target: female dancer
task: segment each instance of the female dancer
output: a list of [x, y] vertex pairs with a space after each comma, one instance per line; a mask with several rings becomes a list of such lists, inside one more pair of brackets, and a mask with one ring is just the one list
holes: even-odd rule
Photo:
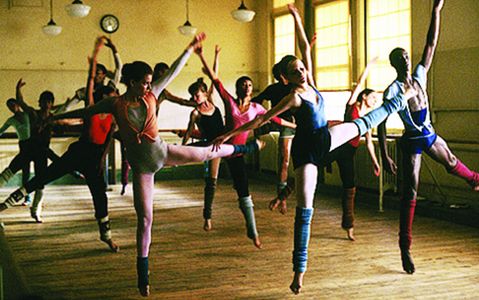
[[[214, 105], [212, 98], [213, 86], [208, 89], [207, 85], [204, 83], [203, 78], [199, 78], [197, 81], [189, 86], [188, 90], [193, 100], [197, 106], [191, 113], [187, 130], [183, 138], [183, 145], [186, 144], [192, 135], [196, 126], [199, 128], [203, 141], [193, 144], [196, 145], [202, 145], [211, 143], [216, 137], [224, 133], [224, 122], [219, 108]], [[212, 205], [215, 193], [221, 158], [216, 158], [208, 162], [208, 174], [205, 178], [204, 199], [203, 217], [204, 221], [203, 229], [209, 232], [212, 228], [211, 218], [212, 212]], [[217, 75], [219, 53], [222, 49], [216, 44], [215, 51], [215, 56], [213, 70]]]
[[[338, 165], [341, 179], [343, 185], [342, 204], [342, 228], [346, 230], [348, 239], [354, 242], [354, 203], [356, 191], [354, 180], [355, 175], [354, 170], [354, 157], [361, 137], [357, 137], [336, 149], [328, 154], [325, 159], [325, 165], [336, 161]], [[367, 77], [368, 71], [371, 65], [376, 60], [373, 60], [367, 65], [349, 99], [346, 105], [344, 117], [344, 121], [352, 121], [364, 115], [373, 108], [377, 100], [377, 93], [370, 89], [365, 89], [360, 92], [361, 88], [364, 84]], [[367, 149], [372, 161], [375, 175], [379, 177], [380, 167], [374, 149], [371, 132], [369, 130], [365, 135]]]
[[259, 145], [255, 142], [244, 145], [225, 145], [218, 151], [213, 151], [213, 147], [196, 147], [167, 144], [158, 135], [156, 112], [156, 99], [163, 89], [176, 77], [187, 61], [194, 49], [198, 47], [206, 34], [202, 33], [195, 37], [178, 59], [173, 63], [172, 68], [157, 81], [151, 83], [153, 71], [149, 65], [144, 62], [138, 61], [124, 65], [122, 72], [122, 82], [128, 86], [125, 93], [119, 96], [106, 99], [83, 111], [67, 113], [62, 117], [75, 117], [82, 113], [86, 118], [99, 113], [112, 113], [117, 121], [122, 139], [126, 145], [128, 160], [131, 165], [133, 173], [133, 180], [134, 204], [137, 215], [137, 262], [138, 286], [141, 296], [149, 296], [148, 258], [153, 217], [153, 198], [154, 174], [164, 166], [171, 166], [180, 165], [192, 162], [201, 162], [218, 157], [224, 157], [244, 153], [249, 153], [258, 149]]
[[[214, 71], [210, 68], [203, 55], [201, 44], [195, 52], [198, 54], [203, 64], [205, 74], [211, 79], [224, 103], [226, 115], [226, 128], [230, 130], [241, 126], [257, 117], [266, 113], [266, 109], [259, 104], [251, 102], [253, 86], [252, 80], [246, 76], [240, 77], [236, 82], [236, 99], [226, 90]], [[237, 156], [226, 159], [234, 183], [234, 187], [238, 196], [239, 206], [242, 212], [246, 222], [247, 232], [247, 236], [252, 239], [254, 244], [257, 248], [261, 248], [261, 242], [256, 227], [252, 198], [249, 192], [248, 181], [246, 172], [246, 168], [243, 156]], [[244, 132], [228, 142], [234, 145], [244, 144], [248, 137], [248, 132]], [[295, 128], [295, 124], [277, 117], [270, 120], [280, 125]]]
[[[279, 114], [289, 109], [293, 111], [297, 126], [291, 152], [296, 179], [296, 197], [297, 203], [295, 220], [294, 235], [293, 265], [294, 277], [290, 287], [293, 293], [298, 294], [302, 287], [307, 264], [307, 255], [310, 233], [310, 226], [313, 214], [313, 203], [317, 180], [318, 168], [323, 162], [326, 154], [355, 137], [362, 135], [385, 119], [390, 114], [395, 112], [405, 105], [408, 99], [415, 94], [411, 89], [406, 90], [404, 94], [398, 95], [366, 115], [351, 122], [347, 122], [328, 128], [324, 110], [324, 101], [321, 95], [314, 86], [310, 68], [310, 60], [306, 59], [306, 65], [295, 56], [287, 55], [277, 64], [282, 76], [286, 82], [292, 86], [292, 91], [276, 106], [263, 115], [257, 116], [254, 120], [219, 137], [214, 142], [216, 147], [237, 134], [249, 130], [255, 129]], [[309, 47], [307, 39], [303, 39], [300, 43], [304, 43]], [[300, 39], [302, 35], [296, 34]]]
[[[112, 123], [112, 116], [109, 114], [103, 115], [99, 114], [85, 120], [82, 134], [79, 140], [71, 144], [68, 149], [60, 158], [56, 160], [41, 174], [37, 174], [21, 188], [10, 195], [5, 202], [0, 205], [0, 211], [5, 209], [22, 199], [25, 195], [74, 170], [80, 170], [84, 175], [92, 196], [95, 210], [95, 217], [98, 223], [100, 234], [100, 240], [106, 243], [113, 252], [119, 252], [119, 247], [112, 241], [111, 234], [110, 223], [108, 215], [108, 202], [103, 174], [104, 158], [107, 151], [109, 141]], [[91, 60], [87, 88], [87, 97], [89, 106], [93, 105], [94, 100], [93, 89], [97, 55], [105, 40], [104, 36], [96, 40], [94, 51]], [[30, 209], [32, 217], [38, 222], [41, 222], [41, 217], [42, 203], [34, 200]], [[115, 91], [110, 87], [106, 86], [97, 91]]]

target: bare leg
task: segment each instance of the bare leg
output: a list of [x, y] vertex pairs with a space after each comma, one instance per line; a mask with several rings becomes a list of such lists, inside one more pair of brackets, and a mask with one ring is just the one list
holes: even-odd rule
[[449, 148], [447, 144], [442, 138], [438, 136], [436, 140], [432, 146], [425, 152], [436, 161], [442, 164], [446, 169], [450, 173], [465, 180], [475, 191], [479, 191], [479, 173], [468, 169], [452, 152]]
[[318, 171], [316, 166], [312, 164], [307, 164], [295, 170], [296, 174], [296, 193], [297, 203], [295, 220], [294, 237], [293, 264], [294, 277], [290, 287], [291, 291], [296, 294], [300, 293], [300, 291], [303, 285], [303, 279], [307, 263], [307, 256], [310, 233], [310, 225], [313, 213], [313, 203], [317, 180]]
[[213, 151], [212, 146], [203, 147], [187, 146], [183, 146], [168, 144], [168, 154], [165, 163], [166, 166], [170, 166], [181, 165], [194, 162], [201, 162], [211, 160], [215, 158], [227, 157], [233, 154], [234, 150], [233, 145], [223, 144], [218, 151]]
[[153, 197], [154, 175], [153, 173], [140, 173], [133, 171], [133, 182], [134, 204], [137, 215], [137, 253], [138, 257], [137, 261], [138, 281], [138, 287], [141, 295], [145, 296], [149, 295], [148, 264], [149, 247], [151, 242], [151, 231], [153, 219]]
[[359, 130], [356, 124], [350, 122], [346, 122], [332, 127], [328, 129], [330, 133], [331, 137], [331, 145], [329, 150], [330, 152], [354, 138], [359, 135]]

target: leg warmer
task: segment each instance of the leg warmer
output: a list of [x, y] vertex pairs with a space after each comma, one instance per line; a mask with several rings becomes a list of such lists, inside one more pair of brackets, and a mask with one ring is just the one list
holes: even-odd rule
[[354, 202], [355, 200], [356, 188], [355, 187], [351, 188], [343, 189], [342, 202], [342, 208], [343, 212], [342, 217], [342, 225], [341, 225], [343, 229], [349, 229], [354, 227]]
[[204, 197], [204, 201], [203, 218], [206, 219], [211, 219], [212, 213], [212, 204], [214, 199], [216, 187], [217, 185], [217, 180], [216, 178], [206, 177], [205, 180]]
[[148, 269], [149, 271], [148, 257], [137, 257], [137, 266], [138, 286], [139, 288], [142, 287], [149, 285], [149, 274]]
[[399, 244], [400, 248], [403, 250], [409, 250], [411, 246], [412, 242], [412, 228], [415, 210], [416, 204], [416, 199], [410, 200], [401, 199], [400, 218]]
[[312, 208], [306, 208], [296, 207], [295, 223], [294, 228], [294, 239], [293, 262], [293, 271], [303, 273], [307, 270], [308, 249], [310, 234], [310, 227], [314, 209]]
[[457, 160], [457, 163], [455, 167], [447, 171], [450, 173], [466, 180], [470, 186], [474, 188], [478, 186], [479, 186], [479, 173], [475, 172], [471, 170], [459, 160]]
[[252, 239], [258, 236], [258, 231], [257, 233], [254, 211], [254, 205], [251, 197], [250, 195], [248, 196], [239, 198], [239, 205], [245, 219], [247, 231], [247, 236], [251, 239]]

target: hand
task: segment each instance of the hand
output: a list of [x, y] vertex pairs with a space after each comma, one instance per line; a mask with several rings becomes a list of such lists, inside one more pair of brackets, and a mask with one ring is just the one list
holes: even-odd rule
[[197, 45], [197, 46], [193, 48], [193, 51], [198, 55], [202, 55], [203, 53], [203, 49], [202, 44], [201, 44]]
[[22, 79], [21, 77], [17, 83], [16, 88], [18, 90], [22, 88], [22, 87], [26, 85], [26, 84]]
[[103, 40], [106, 41], [105, 44], [105, 46], [109, 48], [115, 53], [117, 52], [116, 46], [113, 43], [111, 39], [105, 36], [103, 36]]
[[272, 211], [279, 207], [279, 212], [284, 215], [287, 211], [287, 204], [286, 199], [282, 200], [278, 198], [274, 198], [276, 199], [271, 200], [269, 204], [269, 209]]
[[195, 49], [199, 46], [201, 46], [201, 43], [206, 39], [206, 35], [203, 31], [195, 36], [190, 44], [191, 48], [192, 46], [194, 50]]
[[212, 141], [213, 149], [213, 151], [218, 151], [220, 148], [221, 144], [222, 144], [229, 138], [225, 135], [220, 135], [222, 136], [219, 136]]
[[434, 4], [434, 8], [440, 10], [441, 10], [444, 4], [444, 0], [435, 0]]
[[220, 45], [215, 45], [215, 55], [218, 55], [221, 51], [221, 47], [218, 46]]
[[317, 33], [314, 33], [313, 37], [311, 39], [310, 43], [310, 47], [313, 47], [314, 43], [315, 44], [317, 40]]
[[383, 159], [383, 166], [385, 170], [389, 173], [396, 175], [397, 173], [397, 166], [395, 162], [394, 162], [389, 156], [381, 158]]
[[379, 164], [375, 163], [373, 166], [374, 170], [374, 174], [377, 178], [380, 174], [380, 170], [381, 172]]
[[374, 56], [368, 63], [368, 65], [372, 65], [377, 63], [379, 59], [379, 56]]
[[294, 16], [299, 16], [299, 14], [298, 10], [294, 4], [292, 3], [288, 4], [287, 6], [290, 13], [291, 14]]

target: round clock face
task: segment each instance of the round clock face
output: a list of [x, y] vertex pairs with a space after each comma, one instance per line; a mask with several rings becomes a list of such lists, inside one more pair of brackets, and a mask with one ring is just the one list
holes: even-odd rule
[[102, 30], [107, 33], [113, 33], [117, 31], [119, 27], [119, 21], [117, 17], [113, 15], [105, 15], [101, 18], [100, 23], [100, 25]]

